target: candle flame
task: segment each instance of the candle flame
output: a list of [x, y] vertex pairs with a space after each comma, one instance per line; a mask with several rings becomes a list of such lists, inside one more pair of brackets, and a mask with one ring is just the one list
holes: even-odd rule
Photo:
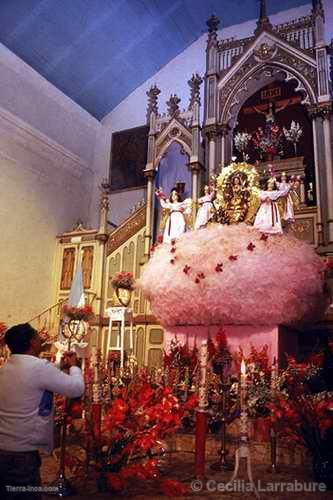
[[244, 359], [242, 359], [241, 366], [241, 374], [244, 375], [246, 374], [246, 365]]

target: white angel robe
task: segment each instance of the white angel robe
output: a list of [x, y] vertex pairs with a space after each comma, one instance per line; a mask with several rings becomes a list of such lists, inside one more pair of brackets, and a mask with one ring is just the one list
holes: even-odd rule
[[205, 227], [211, 218], [213, 214], [214, 210], [213, 202], [212, 202], [214, 194], [215, 193], [210, 193], [212, 194], [207, 194], [202, 197], [198, 199], [199, 207], [197, 214], [194, 228], [197, 229], [204, 227]]
[[186, 223], [184, 215], [184, 212], [186, 208], [186, 202], [171, 202], [167, 200], [160, 198], [160, 201], [162, 208], [169, 210], [169, 214], [166, 223], [163, 235], [163, 243], [168, 242], [172, 240], [177, 238], [186, 231]]
[[254, 225], [260, 232], [268, 234], [281, 234], [283, 233], [280, 215], [277, 200], [282, 197], [288, 195], [291, 186], [289, 186], [283, 190], [264, 191], [260, 191], [259, 196], [261, 203], [255, 218]]

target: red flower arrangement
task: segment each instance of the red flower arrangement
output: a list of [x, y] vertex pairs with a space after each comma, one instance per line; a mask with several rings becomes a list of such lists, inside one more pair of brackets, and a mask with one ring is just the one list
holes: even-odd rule
[[68, 305], [67, 304], [63, 306], [63, 314], [65, 315], [72, 320], [83, 321], [88, 321], [92, 318], [93, 314], [93, 311], [91, 305], [86, 305], [82, 307], [79, 307]]
[[5, 323], [1, 322], [0, 323], [0, 346], [4, 345], [5, 335], [5, 334], [7, 330], [7, 325]]
[[249, 356], [246, 356], [241, 348], [234, 355], [234, 361], [237, 373], [239, 373], [242, 359], [245, 361], [247, 370], [247, 384], [248, 388], [247, 395], [247, 403], [249, 416], [253, 418], [263, 417], [267, 418], [270, 414], [270, 408], [269, 406], [272, 400], [271, 379], [271, 365], [268, 354], [268, 346], [264, 345], [259, 351], [255, 346], [251, 345]]
[[[104, 419], [102, 433], [98, 438], [94, 433], [93, 424], [89, 420], [89, 412], [86, 413], [86, 428], [83, 432], [82, 441], [93, 443], [98, 481], [105, 488], [112, 491], [121, 491], [127, 486], [130, 479], [149, 480], [155, 479], [160, 475], [159, 460], [164, 451], [162, 440], [173, 434], [181, 425], [182, 418], [186, 410], [186, 405], [181, 405], [180, 401], [172, 393], [171, 388], [152, 384], [146, 372], [141, 370], [128, 386], [120, 386], [118, 394], [107, 411]], [[177, 491], [185, 491], [180, 483], [168, 479], [165, 485], [165, 493], [170, 490], [175, 495]], [[84, 461], [81, 468], [85, 467]]]
[[314, 458], [327, 459], [332, 455], [333, 423], [333, 391], [325, 390], [321, 380], [318, 393], [313, 390], [320, 379], [323, 369], [324, 356], [317, 355], [302, 363], [297, 363], [295, 359], [291, 357], [287, 358], [288, 363], [287, 367], [281, 374], [278, 385], [278, 389], [270, 406], [272, 424], [282, 437], [292, 442], [305, 446], [312, 453]]
[[115, 288], [124, 288], [129, 290], [133, 290], [134, 284], [134, 278], [132, 273], [123, 271], [121, 272], [117, 272], [114, 276], [111, 281], [112, 286]]
[[272, 125], [266, 126], [265, 130], [260, 126], [253, 135], [252, 140], [256, 149], [261, 153], [265, 153], [275, 155], [279, 152], [283, 135], [281, 128], [278, 125], [274, 124]]

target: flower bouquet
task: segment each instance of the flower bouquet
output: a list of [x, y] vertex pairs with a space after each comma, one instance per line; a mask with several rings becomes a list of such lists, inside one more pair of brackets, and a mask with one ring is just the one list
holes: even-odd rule
[[123, 271], [115, 274], [111, 280], [111, 284], [115, 290], [117, 298], [121, 304], [125, 307], [129, 305], [131, 298], [131, 293], [134, 287], [134, 278], [132, 273]]
[[134, 278], [132, 273], [131, 272], [127, 272], [121, 271], [123, 272], [117, 272], [111, 280], [111, 283], [114, 288], [124, 288], [129, 290], [133, 290], [134, 282]]
[[5, 336], [7, 329], [6, 323], [0, 322], [0, 348], [5, 345]]
[[281, 148], [282, 132], [279, 126], [275, 124], [270, 124], [265, 127], [265, 130], [260, 126], [252, 136], [252, 140], [256, 149], [260, 155], [265, 154], [270, 157], [278, 154]]
[[251, 134], [244, 132], [237, 132], [234, 137], [234, 141], [235, 147], [238, 151], [242, 153], [243, 159], [244, 161], [245, 157], [245, 154], [252, 137]]
[[63, 314], [69, 318], [70, 320], [83, 321], [88, 322], [93, 316], [93, 311], [91, 305], [86, 305], [82, 307], [78, 307], [67, 304], [63, 306]]
[[[80, 431], [81, 441], [90, 452], [99, 490], [105, 492], [120, 492], [130, 485], [130, 481], [150, 481], [158, 478], [160, 487], [163, 492], [172, 491], [172, 496], [184, 495], [187, 491], [184, 485], [169, 478], [160, 479], [160, 471], [165, 450], [165, 439], [173, 435], [180, 426], [186, 407], [173, 395], [170, 387], [153, 384], [145, 371], [141, 370], [129, 385], [119, 385], [117, 393], [113, 393], [111, 405], [107, 408], [101, 433], [96, 436], [90, 410], [86, 409], [86, 427]], [[82, 461], [80, 474], [84, 475], [86, 471], [86, 463]], [[76, 468], [79, 463], [72, 461]]]
[[[294, 358], [288, 357], [288, 366], [281, 374], [278, 381], [278, 389], [270, 406], [272, 424], [281, 437], [291, 442], [302, 445], [309, 450], [313, 458], [313, 470], [315, 479], [326, 483], [329, 487], [333, 488], [333, 395], [331, 375], [333, 363], [333, 355], [327, 351], [311, 357], [307, 362], [297, 363]], [[326, 380], [327, 365], [330, 365], [330, 376]]]
[[296, 157], [297, 151], [297, 143], [299, 142], [301, 135], [302, 137], [303, 130], [299, 123], [298, 123], [293, 120], [291, 123], [290, 129], [288, 129], [284, 127], [283, 130], [284, 135], [287, 141], [293, 143], [294, 147], [295, 155]]

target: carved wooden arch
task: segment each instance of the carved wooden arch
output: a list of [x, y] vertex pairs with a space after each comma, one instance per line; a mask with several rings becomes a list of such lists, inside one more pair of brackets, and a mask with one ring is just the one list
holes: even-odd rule
[[[307, 67], [308, 76], [306, 77], [295, 68], [279, 62], [260, 63], [256, 62], [254, 56], [251, 56], [252, 64], [249, 60], [227, 81], [225, 86], [219, 89], [220, 123], [227, 123], [233, 130], [240, 108], [249, 97], [268, 84], [277, 79], [284, 81], [296, 80], [297, 84], [295, 91], [300, 91], [303, 95], [302, 103], [307, 104], [314, 104], [316, 101], [316, 68]], [[245, 65], [246, 71], [243, 70]]]
[[192, 154], [192, 135], [190, 131], [181, 123], [175, 118], [173, 118], [157, 137], [155, 145], [155, 157], [154, 162], [157, 167], [161, 160], [166, 153], [168, 148], [173, 142], [177, 142], [181, 147], [182, 149], [190, 158]]

